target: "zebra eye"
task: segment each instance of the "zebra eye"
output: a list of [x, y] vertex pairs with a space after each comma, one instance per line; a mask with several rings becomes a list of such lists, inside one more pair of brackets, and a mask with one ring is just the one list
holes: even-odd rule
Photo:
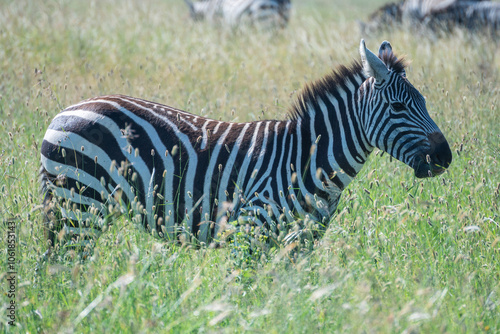
[[394, 111], [399, 112], [406, 110], [406, 106], [402, 103], [396, 102], [394, 103], [392, 103], [391, 106], [392, 107]]

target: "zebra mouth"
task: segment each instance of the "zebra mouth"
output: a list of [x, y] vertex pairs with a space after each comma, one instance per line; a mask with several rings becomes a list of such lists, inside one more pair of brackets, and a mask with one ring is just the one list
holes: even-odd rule
[[438, 164], [436, 164], [432, 162], [428, 163], [424, 158], [420, 157], [419, 157], [415, 159], [413, 166], [414, 171], [417, 178], [423, 178], [434, 177], [442, 174], [445, 172], [446, 168]]
[[431, 165], [430, 171], [432, 175], [433, 176], [437, 176], [443, 174], [445, 172], [446, 168], [432, 164]]
[[440, 131], [429, 135], [430, 148], [427, 150], [419, 152], [415, 157], [412, 168], [414, 168], [416, 177], [421, 178], [433, 177], [442, 174], [450, 165], [452, 161], [452, 154], [449, 145]]

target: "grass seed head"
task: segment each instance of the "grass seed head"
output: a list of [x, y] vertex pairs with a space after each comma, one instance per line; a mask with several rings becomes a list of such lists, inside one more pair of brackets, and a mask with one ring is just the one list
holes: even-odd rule
[[175, 144], [172, 148], [171, 154], [174, 158], [175, 157], [178, 151], [178, 146], [176, 145]]

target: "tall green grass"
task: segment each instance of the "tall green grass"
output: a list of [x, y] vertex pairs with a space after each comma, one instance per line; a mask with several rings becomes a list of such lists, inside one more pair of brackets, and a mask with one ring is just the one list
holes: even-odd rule
[[[450, 169], [439, 178], [416, 180], [410, 167], [375, 152], [355, 181], [348, 187], [326, 234], [305, 250], [285, 246], [269, 249], [242, 262], [235, 261], [231, 247], [194, 249], [157, 240], [126, 219], [118, 219], [98, 241], [93, 256], [83, 262], [71, 257], [43, 266], [35, 276], [36, 263], [45, 250], [38, 187], [39, 153], [43, 135], [51, 119], [65, 106], [96, 95], [116, 93], [127, 94], [161, 102], [205, 116], [232, 121], [249, 121], [261, 118], [283, 118], [299, 89], [308, 81], [321, 77], [334, 67], [359, 58], [357, 51], [360, 37], [355, 19], [363, 19], [384, 1], [295, 1], [290, 27], [278, 33], [231, 31], [204, 23], [192, 23], [182, 1], [22, 1], [0, 1], [0, 105], [2, 132], [0, 139], [0, 274], [1, 285], [7, 288], [7, 219], [13, 219], [17, 225], [17, 317], [15, 326], [6, 325], [6, 310], [0, 313], [5, 332], [244, 332], [463, 332], [500, 331], [500, 221], [499, 212], [500, 196], [499, 47], [488, 34], [471, 36], [461, 30], [443, 38], [398, 29], [364, 37], [372, 51], [385, 39], [390, 40], [396, 53], [412, 59], [407, 75], [427, 99], [429, 111], [448, 139], [455, 157]], [[3, 293], [0, 298], [3, 311], [11, 300]]]

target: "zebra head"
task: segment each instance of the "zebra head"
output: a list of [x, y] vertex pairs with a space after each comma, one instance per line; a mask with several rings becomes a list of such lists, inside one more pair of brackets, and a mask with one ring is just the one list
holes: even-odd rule
[[[361, 116], [367, 137], [371, 145], [377, 147], [413, 168], [416, 177], [421, 178], [436, 176], [444, 172], [452, 162], [452, 155], [449, 145], [441, 131], [428, 114], [424, 97], [406, 78], [404, 61], [394, 55], [390, 43], [385, 41], [381, 44], [378, 57], [366, 47], [363, 39], [360, 44], [360, 54], [365, 74], [368, 78], [362, 86], [363, 90], [369, 91], [366, 96], [368, 106], [365, 111], [365, 115]], [[372, 88], [366, 90], [367, 86]]]

